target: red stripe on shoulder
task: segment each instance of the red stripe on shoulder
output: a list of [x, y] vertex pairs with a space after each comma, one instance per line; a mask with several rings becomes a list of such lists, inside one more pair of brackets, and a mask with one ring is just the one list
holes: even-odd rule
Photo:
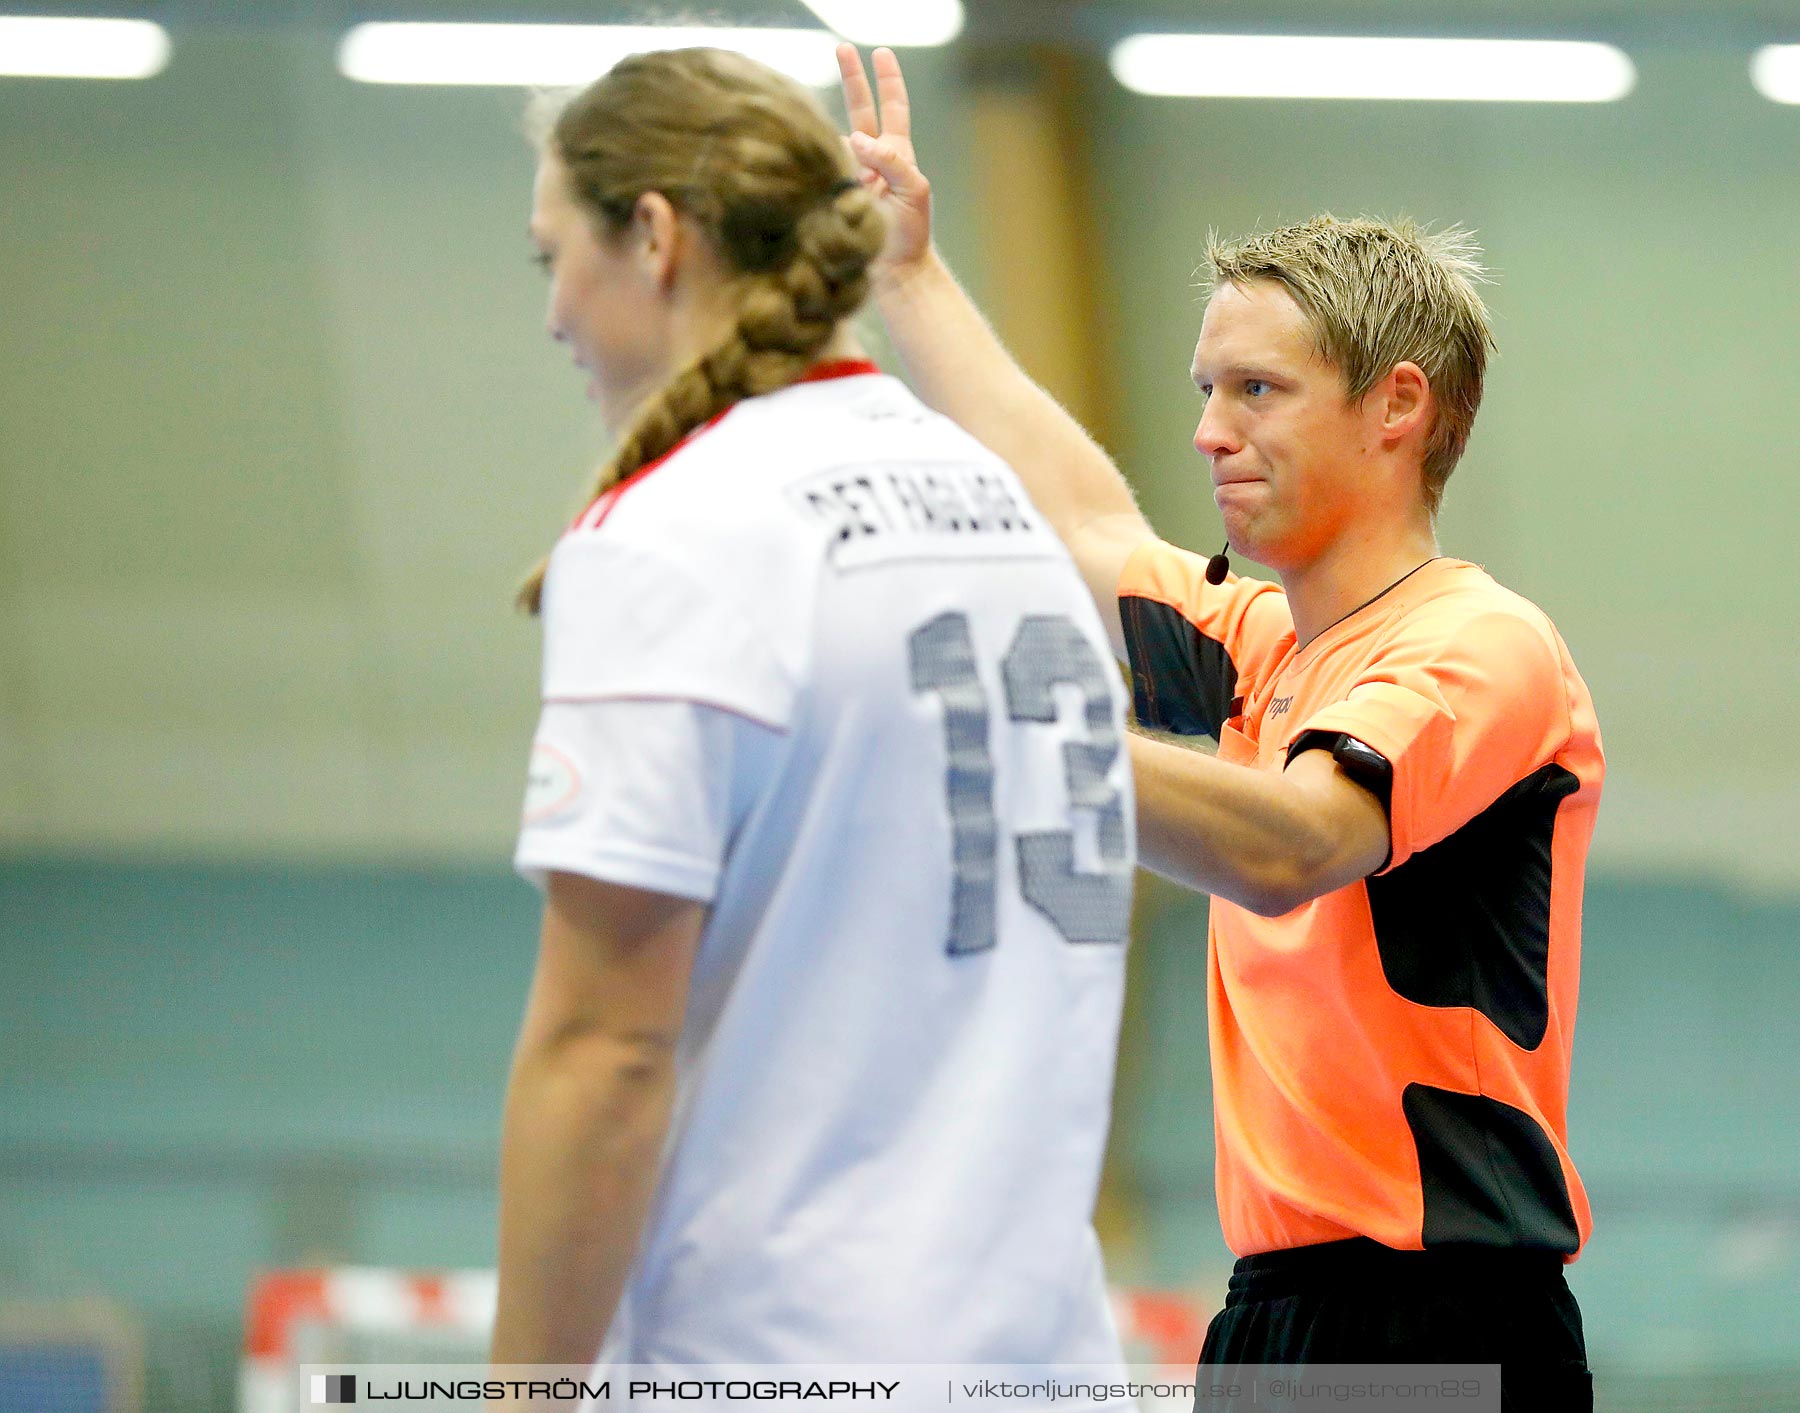
[[[679, 451], [718, 424], [732, 410], [728, 407], [688, 434], [672, 448], [642, 467], [626, 480], [596, 498], [576, 516], [568, 529], [599, 529], [623, 494], [663, 465]], [[797, 383], [819, 382], [854, 376], [878, 375], [881, 369], [870, 359], [845, 359], [816, 363], [797, 379]]]
[[570, 529], [598, 529], [623, 495], [665, 464], [679, 452], [719, 423], [732, 409], [727, 408], [690, 432], [666, 452], [642, 466], [624, 481], [614, 486], [589, 503], [571, 524]]

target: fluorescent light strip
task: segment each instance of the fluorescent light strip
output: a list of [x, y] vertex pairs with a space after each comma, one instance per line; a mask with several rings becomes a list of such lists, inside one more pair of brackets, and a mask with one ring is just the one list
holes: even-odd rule
[[590, 82], [629, 54], [651, 50], [708, 45], [742, 52], [808, 85], [820, 88], [836, 81], [835, 39], [823, 30], [641, 26], [427, 23], [363, 23], [351, 29], [338, 46], [339, 71], [352, 79], [373, 83], [430, 85], [571, 86]]
[[1395, 99], [1545, 102], [1605, 102], [1622, 98], [1635, 84], [1635, 69], [1627, 55], [1613, 46], [1588, 42], [1469, 39], [1140, 34], [1125, 39], [1114, 48], [1110, 61], [1115, 78], [1135, 92], [1169, 96], [1310, 99]]
[[109, 79], [142, 79], [154, 76], [165, 68], [172, 48], [168, 34], [160, 26], [144, 20], [60, 17], [0, 16], [0, 76]]
[[1753, 84], [1765, 98], [1780, 104], [1800, 104], [1800, 45], [1771, 45], [1759, 49], [1751, 60], [1750, 70]]
[[962, 0], [802, 0], [819, 19], [838, 34], [858, 44], [927, 47], [947, 44], [961, 33], [966, 20]]

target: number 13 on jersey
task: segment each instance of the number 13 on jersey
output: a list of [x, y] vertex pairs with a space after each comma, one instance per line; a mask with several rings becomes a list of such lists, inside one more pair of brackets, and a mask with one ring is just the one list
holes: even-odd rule
[[[1095, 810], [1100, 871], [1077, 872], [1074, 828], [1018, 833], [1016, 838], [1020, 892], [1071, 943], [1122, 944], [1126, 939], [1132, 884], [1121, 796], [1106, 778], [1123, 746], [1111, 703], [1107, 666], [1070, 618], [1057, 615], [1024, 617], [1001, 664], [1009, 729], [1057, 721], [1054, 687], [1069, 684], [1081, 693], [1088, 740], [1064, 743], [1062, 755], [1069, 808]], [[995, 946], [999, 834], [994, 803], [994, 768], [988, 696], [982, 684], [967, 615], [948, 611], [915, 630], [908, 640], [913, 691], [941, 698], [947, 751], [946, 794], [952, 826], [954, 890], [947, 952], [954, 956], [984, 951]]]

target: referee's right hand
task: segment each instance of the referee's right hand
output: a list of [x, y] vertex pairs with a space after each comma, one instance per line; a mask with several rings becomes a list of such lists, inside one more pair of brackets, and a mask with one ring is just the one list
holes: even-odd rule
[[925, 262], [931, 251], [930, 184], [919, 168], [911, 136], [910, 103], [898, 58], [890, 48], [877, 48], [872, 55], [876, 87], [872, 89], [859, 51], [852, 43], [839, 44], [837, 54], [850, 131], [848, 140], [851, 152], [862, 167], [861, 180], [876, 195], [888, 224], [886, 243], [872, 273], [877, 282], [896, 280]]

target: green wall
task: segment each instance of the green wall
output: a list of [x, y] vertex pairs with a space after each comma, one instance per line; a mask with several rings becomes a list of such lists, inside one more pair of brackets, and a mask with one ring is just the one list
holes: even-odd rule
[[[151, 1409], [225, 1410], [246, 1283], [255, 1268], [322, 1262], [424, 1267], [492, 1264], [494, 1168], [505, 1071], [534, 956], [537, 897], [503, 872], [210, 867], [63, 861], [0, 866], [0, 920], [8, 982], [0, 994], [0, 1299], [105, 1296], [141, 1311], [150, 1324]], [[1800, 1093], [1793, 1071], [1800, 1044], [1800, 904], [1748, 904], [1710, 885], [1600, 877], [1590, 886], [1570, 1138], [1594, 1205], [1595, 1235], [1570, 1280], [1584, 1303], [1595, 1367], [1618, 1388], [1649, 1377], [1800, 1368]], [[1144, 1062], [1134, 1120], [1116, 1137], [1119, 1174], [1143, 1204], [1139, 1236], [1109, 1253], [1115, 1281], [1190, 1288], [1216, 1301], [1229, 1268], [1211, 1197], [1212, 1144], [1204, 1026], [1204, 901], [1161, 887], [1133, 962], [1147, 973]]]

